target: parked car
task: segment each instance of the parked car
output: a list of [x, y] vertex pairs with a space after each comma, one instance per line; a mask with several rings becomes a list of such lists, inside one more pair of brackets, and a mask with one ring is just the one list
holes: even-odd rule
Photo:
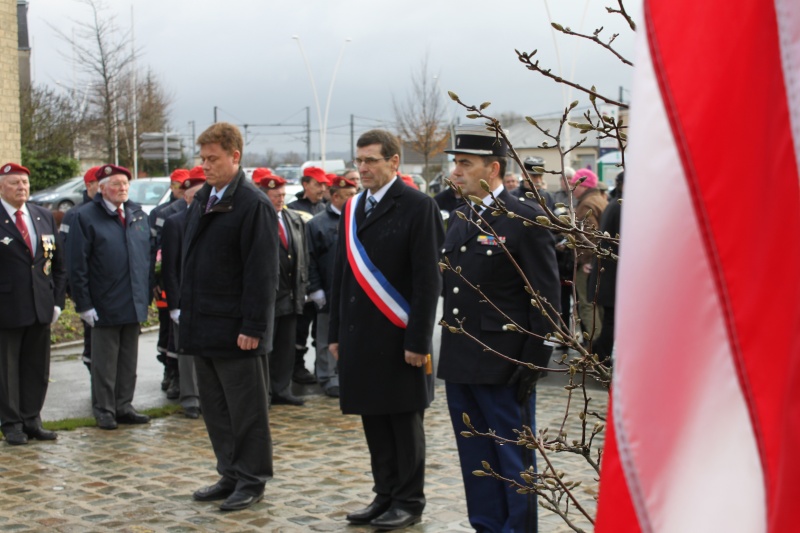
[[302, 170], [300, 166], [292, 165], [278, 165], [273, 172], [277, 175], [285, 179], [290, 184], [295, 184], [299, 183], [302, 176]]
[[30, 196], [30, 201], [47, 209], [65, 212], [71, 208], [82, 203], [85, 186], [82, 177], [78, 176], [67, 180], [61, 183], [42, 190], [35, 193]]
[[148, 214], [156, 206], [169, 201], [170, 193], [170, 177], [153, 177], [151, 178], [141, 178], [130, 181], [129, 199], [142, 205], [143, 210]]

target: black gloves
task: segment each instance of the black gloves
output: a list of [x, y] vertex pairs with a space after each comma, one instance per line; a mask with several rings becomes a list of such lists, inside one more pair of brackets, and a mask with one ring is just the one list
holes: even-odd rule
[[[507, 384], [510, 386], [516, 386], [516, 399], [518, 403], [523, 404], [529, 400], [538, 379], [542, 376], [542, 372], [531, 369], [523, 365], [517, 365]], [[552, 347], [538, 343], [532, 347], [527, 345], [523, 355], [519, 359], [520, 361], [534, 364], [541, 367], [547, 367], [552, 353]]]

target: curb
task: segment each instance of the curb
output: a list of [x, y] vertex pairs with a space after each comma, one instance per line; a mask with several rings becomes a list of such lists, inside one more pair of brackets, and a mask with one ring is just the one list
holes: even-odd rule
[[[70, 353], [66, 354], [52, 354], [53, 351], [58, 351], [80, 346], [83, 346], [84, 341], [81, 337], [81, 339], [54, 344], [51, 344], [51, 360], [55, 358], [58, 359], [62, 359], [75, 354]], [[151, 326], [141, 329], [141, 334], [149, 333], [154, 331], [158, 331], [159, 327], [158, 325], [154, 326]]]

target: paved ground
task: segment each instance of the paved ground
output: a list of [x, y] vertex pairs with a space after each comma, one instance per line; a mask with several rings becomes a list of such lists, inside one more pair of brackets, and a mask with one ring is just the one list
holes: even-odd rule
[[[270, 412], [274, 448], [275, 478], [268, 483], [264, 501], [245, 511], [224, 514], [212, 503], [197, 503], [190, 498], [193, 490], [216, 480], [213, 455], [202, 420], [190, 420], [178, 415], [156, 420], [147, 426], [123, 427], [111, 432], [88, 428], [62, 433], [56, 443], [37, 442], [16, 448], [0, 443], [0, 531], [100, 532], [109, 530], [134, 532], [243, 531], [344, 531], [355, 533], [372, 529], [346, 526], [345, 515], [372, 500], [368, 453], [357, 417], [340, 415], [338, 402], [306, 388], [306, 407], [274, 406]], [[469, 531], [453, 433], [446, 410], [442, 385], [438, 384], [436, 401], [426, 415], [427, 451], [426, 493], [429, 500], [422, 523], [407, 530], [419, 532]], [[53, 364], [51, 388], [43, 418], [50, 420], [90, 414], [88, 375], [81, 362], [57, 356]], [[168, 403], [159, 387], [161, 367], [153, 362], [153, 334], [143, 335], [135, 406], [145, 408]], [[558, 379], [551, 375], [539, 386], [537, 421], [557, 432], [565, 413], [566, 395]], [[557, 467], [571, 473], [578, 472], [585, 485], [576, 490], [583, 503], [593, 509], [591, 487], [594, 474], [579, 457], [556, 456]], [[572, 531], [557, 517], [540, 509], [540, 532]], [[605, 407], [605, 392], [592, 390], [600, 409]], [[566, 427], [577, 427], [577, 416], [572, 415]]]

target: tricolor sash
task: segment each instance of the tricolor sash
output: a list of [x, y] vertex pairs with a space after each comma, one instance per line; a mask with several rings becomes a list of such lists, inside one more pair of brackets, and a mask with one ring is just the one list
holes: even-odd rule
[[395, 326], [405, 329], [408, 323], [408, 315], [410, 311], [410, 306], [400, 293], [395, 289], [372, 262], [366, 253], [357, 235], [357, 225], [355, 217], [356, 207], [365, 192], [363, 191], [350, 200], [345, 207], [345, 226], [347, 258], [356, 279], [361, 287], [375, 305]]

